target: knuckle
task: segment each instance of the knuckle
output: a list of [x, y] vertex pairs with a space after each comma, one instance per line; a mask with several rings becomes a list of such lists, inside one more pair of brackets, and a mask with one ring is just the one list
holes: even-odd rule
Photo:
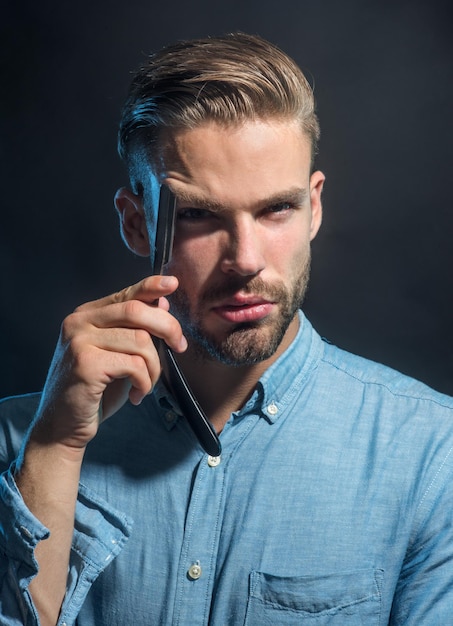
[[67, 343], [74, 335], [77, 329], [80, 324], [80, 312], [76, 311], [67, 316], [63, 321], [61, 325], [61, 336], [64, 343]]
[[151, 343], [151, 339], [150, 335], [146, 330], [140, 329], [134, 329], [134, 341], [136, 346], [140, 349], [145, 349], [149, 348]]
[[84, 338], [79, 334], [73, 336], [69, 342], [71, 351], [74, 357], [79, 357], [87, 351], [87, 347]]
[[142, 386], [146, 381], [149, 377], [147, 367], [144, 358], [140, 355], [134, 354], [136, 355], [131, 355], [131, 359], [130, 363], [131, 365], [131, 369], [137, 382]]
[[95, 377], [97, 360], [93, 356], [91, 350], [87, 349], [80, 349], [82, 350], [74, 349], [72, 356], [72, 371], [74, 376], [81, 382], [92, 382]]
[[86, 370], [91, 368], [93, 361], [93, 350], [91, 346], [86, 343], [83, 337], [79, 336], [72, 337], [70, 344], [70, 348], [73, 362], [75, 367], [81, 370]]
[[131, 321], [139, 319], [141, 315], [142, 311], [143, 303], [137, 300], [129, 300], [124, 303], [124, 314], [126, 318]]
[[157, 354], [149, 357], [143, 355], [135, 354], [130, 357], [131, 370], [134, 374], [134, 376], [142, 388], [148, 386], [152, 386], [153, 382], [159, 377], [161, 369], [160, 362]]
[[143, 280], [141, 284], [143, 289], [146, 291], [154, 289], [156, 289], [156, 280], [157, 280], [155, 276], [148, 276], [143, 279]]

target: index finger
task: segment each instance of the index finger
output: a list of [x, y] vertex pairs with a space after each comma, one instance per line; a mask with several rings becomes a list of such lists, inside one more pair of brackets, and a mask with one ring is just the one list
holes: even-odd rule
[[171, 294], [178, 287], [178, 281], [176, 277], [172, 276], [167, 276], [153, 275], [145, 278], [133, 285], [126, 287], [119, 291], [94, 301], [89, 302], [77, 307], [76, 311], [82, 311], [90, 309], [97, 309], [112, 304], [125, 302], [131, 300], [139, 300], [145, 303], [151, 304], [161, 297]]

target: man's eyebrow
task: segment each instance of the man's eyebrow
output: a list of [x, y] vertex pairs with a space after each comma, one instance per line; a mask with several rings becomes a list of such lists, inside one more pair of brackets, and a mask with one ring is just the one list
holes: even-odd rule
[[289, 203], [296, 206], [300, 206], [304, 204], [307, 198], [308, 193], [306, 188], [293, 187], [287, 190], [279, 192], [273, 195], [263, 199], [260, 203], [264, 206], [270, 207], [285, 203]]
[[[273, 195], [261, 198], [254, 204], [258, 207], [270, 207], [285, 203], [289, 203], [295, 206], [302, 206], [307, 199], [308, 193], [306, 188], [293, 187], [287, 190], [280, 191]], [[175, 193], [177, 201], [196, 208], [205, 209], [221, 212], [227, 209], [225, 205], [213, 199], [195, 195], [181, 190]]]
[[200, 196], [183, 191], [175, 191], [174, 194], [176, 198], [177, 202], [180, 202], [195, 208], [208, 209], [216, 211], [220, 211], [225, 210], [225, 206], [223, 204], [216, 201], [210, 198]]

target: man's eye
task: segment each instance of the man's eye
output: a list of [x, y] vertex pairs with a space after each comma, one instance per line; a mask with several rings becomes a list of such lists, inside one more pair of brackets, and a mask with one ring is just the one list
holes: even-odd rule
[[295, 207], [289, 202], [282, 202], [275, 205], [269, 207], [268, 210], [271, 213], [279, 213], [288, 211]]
[[183, 208], [177, 211], [177, 219], [182, 220], [196, 220], [205, 219], [210, 216], [210, 212], [206, 209], [190, 208]]

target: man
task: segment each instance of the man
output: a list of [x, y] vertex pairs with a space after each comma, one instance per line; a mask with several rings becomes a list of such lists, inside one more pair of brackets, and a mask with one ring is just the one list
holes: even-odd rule
[[[284, 53], [259, 38], [239, 34], [178, 44], [153, 55], [135, 77], [122, 116], [118, 146], [130, 174], [131, 188], [118, 190], [115, 199], [125, 243], [138, 255], [153, 255], [157, 195], [162, 184], [176, 195], [176, 221], [173, 254], [163, 276], [151, 276], [117, 293], [80, 307], [66, 318], [42, 396], [11, 399], [3, 403], [1, 535], [1, 624], [43, 624], [214, 624], [447, 624], [453, 610], [453, 401], [389, 369], [344, 352], [322, 341], [299, 310], [309, 278], [310, 244], [321, 224], [324, 175], [312, 167], [319, 133], [311, 89], [298, 68]], [[169, 346], [221, 442], [223, 454], [214, 458], [203, 451], [187, 422], [172, 384], [160, 377], [164, 343]]]

